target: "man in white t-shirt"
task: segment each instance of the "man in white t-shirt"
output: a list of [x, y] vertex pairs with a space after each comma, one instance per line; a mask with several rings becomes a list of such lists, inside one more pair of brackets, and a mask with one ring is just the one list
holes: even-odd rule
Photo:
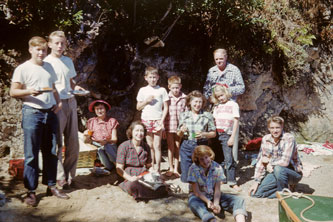
[[[67, 41], [63, 31], [54, 31], [49, 36], [49, 40], [48, 45], [52, 52], [43, 60], [50, 63], [54, 69], [58, 79], [55, 83], [55, 87], [59, 93], [60, 98], [62, 102], [62, 109], [57, 114], [59, 122], [58, 160], [59, 158], [57, 175], [58, 185], [64, 189], [68, 189], [74, 185], [74, 178], [76, 173], [76, 169], [79, 152], [78, 127], [77, 104], [75, 97], [71, 92], [73, 89], [78, 90], [84, 90], [83, 88], [75, 84], [73, 79], [76, 75], [76, 73], [72, 59], [63, 55], [67, 45]], [[64, 161], [62, 155], [63, 150], [62, 148], [63, 144], [65, 146], [64, 157]]]
[[28, 191], [27, 195], [24, 200], [27, 205], [36, 206], [37, 202], [35, 191], [38, 185], [39, 168], [38, 163], [38, 158], [39, 150], [42, 150], [43, 164], [43, 170], [42, 183], [47, 185], [47, 195], [53, 195], [59, 198], [68, 199], [69, 197], [64, 193], [57, 189], [56, 185], [57, 163], [58, 159], [56, 153], [57, 145], [57, 132], [58, 122], [56, 114], [61, 108], [61, 102], [58, 94], [55, 88], [54, 84], [57, 79], [56, 75], [52, 67], [49, 63], [43, 62], [47, 52], [47, 43], [45, 39], [36, 36], [29, 39], [29, 51], [31, 55], [30, 59], [17, 67], [14, 72], [10, 91], [10, 95], [15, 98], [20, 98], [23, 100], [22, 115], [22, 126], [24, 134], [24, 154], [25, 158], [24, 165], [24, 183], [25, 187]]

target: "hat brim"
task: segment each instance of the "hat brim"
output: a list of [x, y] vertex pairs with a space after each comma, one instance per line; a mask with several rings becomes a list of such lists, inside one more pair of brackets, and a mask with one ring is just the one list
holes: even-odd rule
[[96, 103], [100, 103], [105, 104], [108, 108], [109, 111], [111, 109], [111, 105], [105, 101], [103, 100], [96, 100], [92, 102], [91, 102], [88, 108], [90, 112], [94, 112], [94, 106]]

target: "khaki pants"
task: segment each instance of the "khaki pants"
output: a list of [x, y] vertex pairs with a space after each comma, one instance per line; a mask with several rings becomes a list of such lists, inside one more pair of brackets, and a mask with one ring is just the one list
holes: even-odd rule
[[[74, 97], [69, 99], [65, 99], [61, 100], [62, 102], [62, 108], [57, 114], [59, 122], [58, 150], [57, 154], [58, 156], [58, 161], [57, 180], [66, 180], [69, 184], [75, 176], [77, 163], [79, 152], [78, 129], [77, 104], [77, 103]], [[62, 155], [62, 149], [63, 145], [66, 147], [64, 155], [64, 161]]]

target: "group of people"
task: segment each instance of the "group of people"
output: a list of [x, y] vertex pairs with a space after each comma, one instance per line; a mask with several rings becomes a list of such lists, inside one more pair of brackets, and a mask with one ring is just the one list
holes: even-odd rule
[[[97, 115], [88, 120], [84, 134], [84, 142], [98, 146], [98, 157], [108, 171], [114, 169], [125, 180], [118, 185], [137, 200], [163, 197], [168, 194], [165, 186], [152, 190], [139, 182], [141, 176], [149, 171], [159, 175], [161, 171], [161, 141], [164, 135], [167, 140], [169, 169], [164, 176], [180, 177], [181, 181], [189, 184], [189, 208], [204, 221], [216, 221], [214, 214], [219, 214], [222, 209], [232, 211], [236, 221], [244, 221], [247, 215], [243, 198], [235, 195], [223, 194], [220, 189], [223, 182], [240, 192], [236, 179], [236, 170], [238, 147], [239, 120], [240, 114], [236, 98], [246, 90], [239, 68], [227, 62], [227, 50], [218, 48], [213, 54], [216, 65], [209, 70], [203, 93], [195, 89], [186, 96], [181, 90], [182, 86], [180, 76], [171, 76], [168, 80], [169, 94], [166, 89], [158, 85], [159, 76], [158, 69], [151, 67], [146, 68], [144, 76], [148, 86], [140, 88], [136, 98], [138, 111], [142, 111], [140, 120], [132, 122], [126, 132], [128, 139], [117, 147], [117, 129], [119, 122], [106, 114], [111, 108], [110, 104], [103, 100], [95, 100], [89, 106], [89, 110]], [[43, 172], [42, 183], [47, 185], [47, 195], [53, 195], [59, 198], [68, 199], [69, 197], [63, 190], [75, 187], [75, 174], [79, 151], [76, 101], [71, 91], [85, 89], [75, 84], [74, 78], [76, 74], [72, 60], [63, 55], [66, 48], [66, 37], [62, 31], [55, 31], [50, 34], [48, 41], [40, 37], [30, 38], [29, 45], [30, 59], [16, 68], [13, 75], [10, 96], [23, 99], [22, 115], [22, 126], [24, 133], [24, 184], [28, 191], [24, 202], [34, 207], [37, 203], [35, 191], [38, 184], [38, 152], [42, 150], [43, 164]], [[250, 196], [275, 198], [275, 192], [296, 184], [302, 177], [302, 165], [297, 152], [295, 140], [291, 134], [283, 132], [284, 120], [278, 116], [273, 116], [268, 121], [269, 134], [263, 138], [255, 171], [255, 180], [249, 191]], [[209, 144], [214, 137], [219, 139], [224, 155], [224, 162], [220, 164], [214, 161], [215, 154]], [[46, 57], [48, 46], [52, 52]]]

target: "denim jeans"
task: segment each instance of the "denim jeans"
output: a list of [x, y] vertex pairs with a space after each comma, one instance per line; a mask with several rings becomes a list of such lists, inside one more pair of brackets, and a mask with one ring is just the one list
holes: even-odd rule
[[114, 144], [106, 144], [103, 146], [99, 147], [97, 152], [102, 164], [109, 170], [111, 171], [115, 166], [114, 163], [116, 163], [117, 153], [117, 146]]
[[35, 190], [38, 185], [38, 178], [39, 174], [38, 159], [39, 150], [41, 150], [43, 160], [42, 183], [49, 186], [56, 185], [57, 165], [58, 160], [56, 150], [57, 152], [57, 135], [58, 121], [55, 113], [49, 109], [43, 110], [36, 109], [26, 105], [23, 105], [22, 112], [22, 126], [24, 134], [24, 153], [25, 157], [24, 166], [24, 186], [29, 190]]
[[187, 181], [188, 173], [189, 169], [193, 162], [192, 161], [192, 154], [195, 148], [199, 145], [207, 145], [208, 141], [198, 142], [194, 140], [184, 140], [181, 145], [180, 150], [180, 155], [181, 163], [180, 161], [181, 171], [181, 181], [185, 183], [189, 182]]
[[232, 186], [236, 184], [235, 174], [236, 168], [236, 163], [233, 157], [233, 147], [229, 147], [227, 143], [230, 137], [231, 136], [225, 133], [223, 133], [219, 135], [219, 139], [221, 143], [224, 157], [224, 164], [222, 164], [222, 168], [225, 169], [226, 172], [227, 184]]
[[276, 198], [276, 192], [281, 190], [282, 192], [283, 188], [288, 188], [288, 184], [293, 185], [297, 184], [301, 179], [302, 178], [302, 174], [295, 171], [286, 167], [279, 166], [275, 166], [274, 169], [273, 173], [270, 173], [265, 176], [258, 188], [255, 194], [251, 196], [262, 198], [266, 197], [271, 198]]
[[[247, 214], [245, 206], [245, 202], [243, 198], [235, 195], [227, 194], [222, 194], [220, 199], [220, 203], [221, 209], [226, 210], [224, 211], [232, 212], [234, 217], [237, 215], [241, 214], [245, 216], [247, 216]], [[194, 195], [191, 195], [188, 200], [188, 204], [192, 212], [197, 216], [204, 222], [208, 221], [213, 218], [214, 218], [214, 214], [210, 211], [207, 208], [207, 204], [198, 197]]]

